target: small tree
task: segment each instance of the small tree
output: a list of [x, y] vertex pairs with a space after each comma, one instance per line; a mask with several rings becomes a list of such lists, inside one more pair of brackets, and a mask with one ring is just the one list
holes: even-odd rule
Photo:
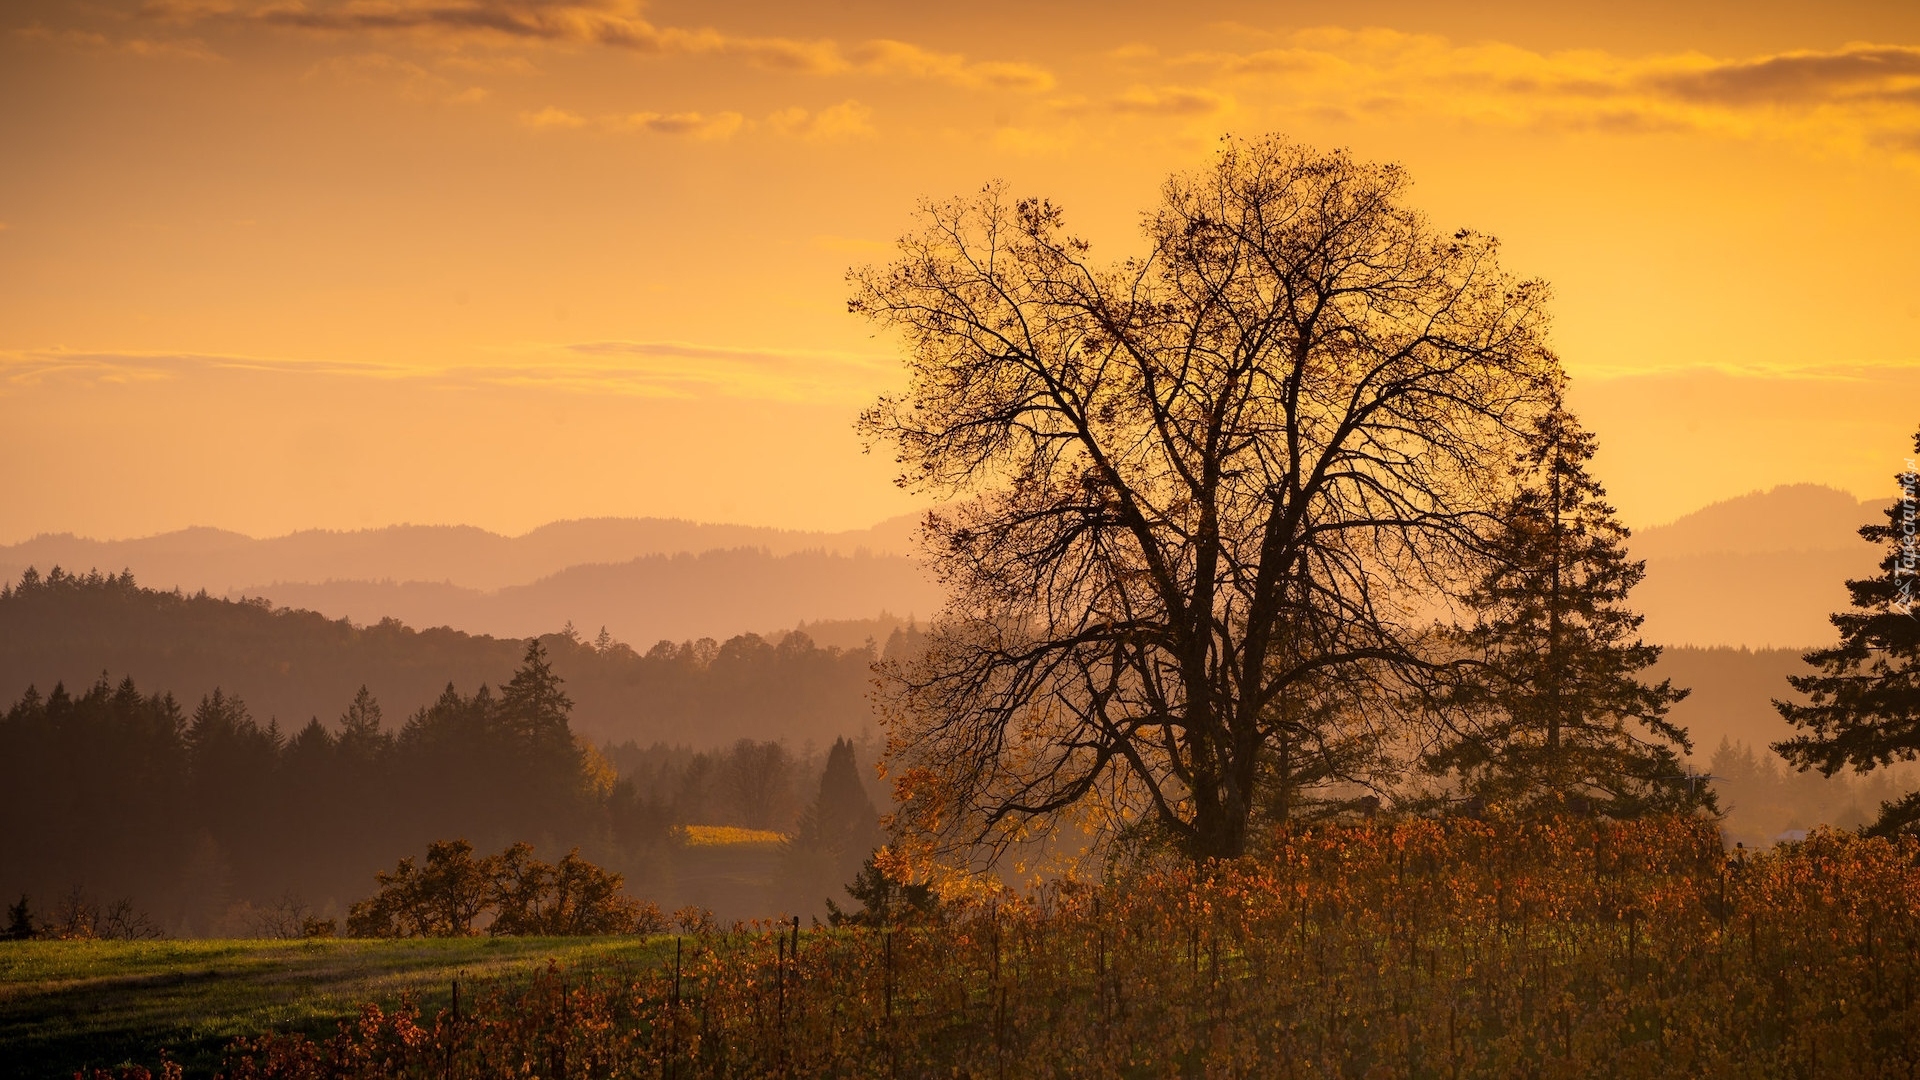
[[1650, 685], [1639, 678], [1661, 652], [1636, 636], [1643, 618], [1627, 606], [1627, 596], [1644, 575], [1644, 562], [1629, 559], [1624, 545], [1629, 533], [1615, 518], [1601, 485], [1586, 471], [1596, 442], [1563, 407], [1544, 416], [1519, 464], [1523, 475], [1494, 542], [1491, 568], [1465, 600], [1479, 618], [1449, 635], [1470, 662], [1469, 673], [1441, 696], [1444, 735], [1423, 762], [1432, 773], [1456, 775], [1468, 797], [1525, 810], [1588, 810], [1618, 817], [1655, 810], [1714, 805], [1711, 790], [1684, 772], [1679, 755], [1692, 749], [1685, 731], [1665, 719], [1670, 707], [1688, 694], [1665, 681]]
[[535, 935], [578, 936], [659, 932], [666, 923], [655, 905], [638, 902], [624, 895], [622, 876], [602, 869], [572, 850], [555, 866], [538, 860], [531, 845], [518, 842], [499, 854], [475, 859], [466, 840], [436, 842], [429, 847], [426, 869], [417, 869], [411, 857], [401, 860], [393, 873], [378, 873], [379, 892], [351, 907], [348, 934], [358, 937], [466, 936], [474, 933], [474, 922], [491, 912], [487, 933], [496, 936]]
[[402, 858], [393, 872], [375, 874], [380, 888], [374, 896], [354, 904], [348, 915], [348, 934], [358, 937], [454, 937], [474, 934], [473, 922], [491, 904], [496, 888], [499, 856], [474, 860], [472, 845], [465, 840], [435, 841], [429, 845], [425, 868], [416, 867], [413, 857]]
[[35, 936], [36, 929], [35, 922], [29, 903], [29, 897], [23, 893], [17, 903], [8, 906], [8, 922], [5, 934], [7, 940], [28, 940]]
[[932, 885], [927, 883], [916, 884], [899, 880], [888, 873], [875, 855], [869, 855], [845, 891], [860, 904], [858, 908], [844, 909], [830, 898], [827, 902], [830, 923], [835, 926], [847, 925], [877, 927], [894, 925], [931, 916], [938, 911], [940, 900]]
[[[1887, 511], [1885, 524], [1867, 524], [1858, 531], [1865, 541], [1885, 547], [1878, 577], [1846, 581], [1852, 608], [1829, 617], [1841, 636], [1837, 645], [1807, 653], [1803, 658], [1817, 673], [1789, 677], [1790, 684], [1809, 698], [1805, 704], [1775, 700], [1775, 708], [1802, 733], [1772, 745], [1787, 761], [1802, 770], [1817, 769], [1826, 777], [1847, 766], [1863, 773], [1895, 762], [1920, 760], [1920, 619], [1915, 610], [1916, 591], [1920, 591], [1920, 542], [1916, 542], [1916, 512], [1920, 499], [1920, 471], [1911, 457], [1897, 479], [1901, 495]], [[1870, 832], [1882, 835], [1920, 831], [1920, 790], [1883, 803]], [[1916, 457], [1920, 457], [1919, 432], [1913, 442]]]

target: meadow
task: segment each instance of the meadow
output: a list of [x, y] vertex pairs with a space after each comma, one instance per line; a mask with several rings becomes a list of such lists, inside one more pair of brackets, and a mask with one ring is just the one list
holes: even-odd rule
[[[878, 1076], [1705, 1077], [1904, 1077], [1920, 1058], [1920, 845], [1828, 832], [1762, 853], [1725, 850], [1711, 821], [1670, 817], [1628, 823], [1401, 820], [1280, 831], [1255, 856], [1203, 868], [1139, 865], [1100, 884], [1062, 885], [945, 907], [933, 916], [891, 926], [827, 928], [768, 924], [634, 944], [486, 943], [284, 946], [260, 968], [311, 954], [331, 997], [283, 1020], [265, 1005], [266, 972], [205, 994], [222, 1033], [254, 1032], [228, 1049], [227, 1076], [249, 1078]], [[357, 989], [367, 1004], [328, 1035], [321, 1014], [343, 1008]], [[154, 962], [149, 977], [180, 978], [195, 945], [176, 962]], [[456, 970], [471, 979], [456, 1010], [442, 989]], [[384, 983], [353, 984], [353, 964]], [[475, 959], [500, 959], [486, 976]]]
[[71, 1077], [77, 1069], [107, 1068], [129, 1061], [157, 1067], [163, 1050], [193, 1075], [210, 1075], [233, 1039], [269, 1031], [325, 1038], [369, 1001], [395, 1007], [404, 997], [431, 1011], [450, 1006], [453, 984], [502, 986], [555, 960], [571, 969], [657, 963], [663, 943], [629, 939], [472, 938], [451, 940], [364, 941], [331, 939], [295, 940], [30, 941], [0, 943], [0, 1050], [8, 1077]]

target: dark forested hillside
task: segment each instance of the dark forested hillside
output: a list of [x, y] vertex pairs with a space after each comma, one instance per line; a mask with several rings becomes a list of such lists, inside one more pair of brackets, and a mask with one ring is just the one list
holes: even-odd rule
[[[46, 694], [57, 681], [74, 688], [90, 686], [105, 670], [192, 703], [218, 687], [245, 700], [256, 717], [293, 731], [311, 717], [337, 717], [363, 684], [398, 718], [435, 701], [450, 683], [469, 691], [482, 684], [498, 686], [511, 677], [526, 643], [441, 629], [416, 631], [390, 619], [362, 627], [307, 611], [276, 609], [264, 600], [236, 601], [140, 588], [131, 577], [28, 572], [18, 584], [0, 591], [0, 699], [12, 700], [32, 685]], [[653, 646], [642, 653], [612, 640], [555, 634], [540, 638], [574, 700], [573, 727], [596, 741], [670, 742], [708, 748], [747, 738], [821, 743], [869, 732], [872, 724], [867, 698], [872, 652], [818, 647], [803, 634], [789, 634], [777, 644], [754, 635]]]

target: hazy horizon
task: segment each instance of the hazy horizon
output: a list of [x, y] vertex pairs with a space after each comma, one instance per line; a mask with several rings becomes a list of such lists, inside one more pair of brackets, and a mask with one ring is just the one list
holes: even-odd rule
[[1570, 401], [1601, 442], [1595, 466], [1625, 521], [1644, 527], [1758, 488], [1809, 481], [1883, 499], [1910, 446], [1920, 312], [1906, 253], [1920, 246], [1920, 108], [1909, 90], [1920, 56], [1920, 7], [1885, 2], [1802, 8], [1717, 1], [1686, 6], [1363, 3], [1333, 12], [1302, 4], [1054, 5], [937, 10], [875, 5], [485, 0], [393, 5], [393, 19], [324, 1], [296, 20], [270, 4], [27, 1], [0, 15], [1, 131], [14, 153], [0, 181], [0, 411], [0, 538], [152, 535], [199, 523], [259, 536], [410, 521], [461, 523], [512, 535], [554, 520], [642, 515], [820, 530], [859, 529], [919, 505], [892, 485], [889, 453], [864, 454], [852, 420], [903, 377], [896, 343], [845, 314], [847, 269], [888, 260], [918, 201], [962, 195], [993, 179], [1056, 201], [1100, 262], [1139, 253], [1138, 217], [1169, 173], [1201, 166], [1222, 135], [1272, 132], [1407, 168], [1411, 202], [1443, 230], [1466, 225], [1502, 238], [1502, 266], [1553, 286], [1554, 345], [1572, 376]]

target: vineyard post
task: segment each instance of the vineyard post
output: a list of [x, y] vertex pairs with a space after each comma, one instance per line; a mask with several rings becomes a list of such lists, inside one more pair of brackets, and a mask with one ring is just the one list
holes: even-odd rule
[[776, 995], [777, 1057], [784, 1058], [786, 1039], [786, 1017], [784, 988], [785, 978], [785, 933], [775, 933], [776, 951]]
[[559, 1030], [556, 1034], [558, 1063], [556, 1071], [559, 1080], [566, 1080], [567, 1070], [566, 1053], [570, 1027], [570, 1003], [565, 975], [560, 979], [560, 1021]]
[[888, 928], [882, 928], [885, 975], [885, 997], [884, 1014], [889, 1061], [889, 1076], [897, 1075], [897, 1041], [895, 1035], [893, 1012], [894, 980], [894, 967], [892, 941], [894, 932]]
[[665, 1070], [667, 1077], [671, 1080], [677, 1070], [678, 1037], [682, 962], [682, 938], [676, 934], [675, 941], [674, 975], [670, 999], [669, 1018], [669, 1040], [668, 1057]]
[[1102, 1035], [1105, 1035], [1105, 1026], [1109, 1018], [1106, 987], [1105, 944], [1105, 930], [1100, 918], [1100, 898], [1096, 895], [1093, 900], [1093, 913], [1096, 948], [1096, 988], [1101, 1006]]
[[[450, 1027], [457, 1029], [459, 1021], [459, 982], [457, 978], [451, 980], [451, 1022]], [[456, 1037], [450, 1030], [443, 1057], [444, 1061], [443, 1073], [450, 1080], [452, 1075], [451, 1060]]]

